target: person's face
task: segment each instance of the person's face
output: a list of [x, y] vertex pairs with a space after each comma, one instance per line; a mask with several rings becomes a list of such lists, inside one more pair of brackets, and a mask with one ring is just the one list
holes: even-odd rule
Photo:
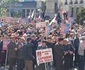
[[27, 39], [27, 36], [24, 36], [25, 39]]
[[48, 39], [48, 42], [51, 43], [51, 39]]
[[42, 42], [42, 46], [46, 46], [46, 43]]
[[59, 44], [63, 45], [63, 41], [60, 41]]
[[5, 39], [3, 40], [7, 39], [7, 36], [6, 36], [2, 38]]
[[14, 42], [15, 42], [15, 38], [11, 38], [11, 41]]
[[78, 33], [77, 35], [78, 39], [80, 36]]
[[63, 41], [64, 46], [65, 45], [68, 45], [68, 41]]
[[31, 40], [27, 41], [30, 43], [33, 41]]
[[22, 39], [18, 39], [18, 42], [23, 42]]
[[76, 35], [72, 35], [72, 38], [76, 37], [74, 36]]
[[56, 44], [58, 41], [58, 37], [55, 38]]
[[36, 37], [32, 37], [32, 40], [36, 40]]

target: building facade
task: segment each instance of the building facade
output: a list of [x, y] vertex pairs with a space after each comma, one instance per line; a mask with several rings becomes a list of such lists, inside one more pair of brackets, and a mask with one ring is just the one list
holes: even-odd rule
[[[23, 18], [28, 17], [29, 15], [31, 15], [34, 10], [36, 11], [37, 8], [37, 2], [36, 1], [29, 1], [29, 2], [11, 2], [11, 3], [9, 2], [8, 3], [5, 3], [3, 4], [3, 7], [5, 7], [7, 9], [7, 13], [10, 13], [6, 15], [11, 16], [11, 17], [18, 17], [18, 16], [23, 17]], [[18, 15], [18, 16], [15, 15]], [[36, 13], [36, 12], [35, 13]]]
[[58, 12], [58, 8], [61, 2], [62, 4], [62, 6], [63, 10], [68, 11], [69, 16], [76, 17], [76, 13], [80, 10], [82, 9], [80, 8], [85, 8], [85, 0], [46, 0], [46, 15], [50, 15], [51, 17], [55, 16], [53, 15]]
[[69, 16], [74, 17], [76, 17], [76, 15], [80, 9], [81, 10], [83, 8], [85, 8], [85, 0], [63, 0], [63, 6], [62, 6], [64, 10], [68, 11], [69, 15]]

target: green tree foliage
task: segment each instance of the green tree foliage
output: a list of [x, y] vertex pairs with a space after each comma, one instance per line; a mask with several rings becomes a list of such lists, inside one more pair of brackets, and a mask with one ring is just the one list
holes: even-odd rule
[[19, 2], [19, 0], [6, 0], [6, 2]]
[[76, 18], [76, 22], [79, 24], [83, 24], [83, 22], [85, 19], [85, 8], [83, 8], [79, 11], [78, 12]]

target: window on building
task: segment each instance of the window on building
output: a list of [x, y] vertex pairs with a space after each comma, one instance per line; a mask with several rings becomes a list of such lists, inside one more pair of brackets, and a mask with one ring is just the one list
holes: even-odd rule
[[73, 17], [74, 9], [75, 8], [71, 8], [71, 17]]
[[25, 17], [25, 9], [22, 9], [22, 17]]
[[67, 0], [65, 0], [65, 5], [69, 4], [68, 3]]
[[75, 3], [76, 4], [78, 4], [78, 0], [76, 0]]
[[74, 1], [70, 0], [70, 4], [73, 4], [73, 2]]
[[56, 14], [58, 11], [57, 2], [55, 2], [54, 10]]
[[80, 0], [80, 4], [83, 4], [83, 0]]
[[30, 9], [27, 9], [27, 15], [28, 17], [30, 13]]

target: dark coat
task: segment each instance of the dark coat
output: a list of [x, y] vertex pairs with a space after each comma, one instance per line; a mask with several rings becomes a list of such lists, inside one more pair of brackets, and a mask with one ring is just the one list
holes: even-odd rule
[[8, 57], [11, 58], [16, 58], [16, 52], [15, 48], [17, 48], [17, 46], [15, 42], [13, 43], [14, 42], [10, 42], [7, 47], [8, 47]]
[[17, 53], [17, 59], [23, 59], [23, 46], [20, 42], [19, 44], [18, 42], [17, 47], [20, 45], [22, 47], [18, 48]]
[[23, 56], [25, 60], [33, 60], [32, 49], [32, 44], [31, 43], [27, 43], [27, 44], [23, 46]]
[[3, 41], [1, 39], [0, 41], [0, 53], [2, 51], [3, 45]]
[[79, 38], [76, 37], [76, 39], [74, 39], [74, 46], [76, 51], [78, 52], [78, 50], [80, 42]]
[[63, 63], [62, 65], [63, 61], [64, 52], [64, 48], [63, 45], [58, 44], [54, 46], [54, 55], [56, 66], [56, 70], [64, 70], [63, 67]]
[[32, 44], [33, 44], [32, 48], [32, 52], [34, 56], [36, 56], [36, 52], [38, 45], [38, 44], [37, 40], [32, 40]]

